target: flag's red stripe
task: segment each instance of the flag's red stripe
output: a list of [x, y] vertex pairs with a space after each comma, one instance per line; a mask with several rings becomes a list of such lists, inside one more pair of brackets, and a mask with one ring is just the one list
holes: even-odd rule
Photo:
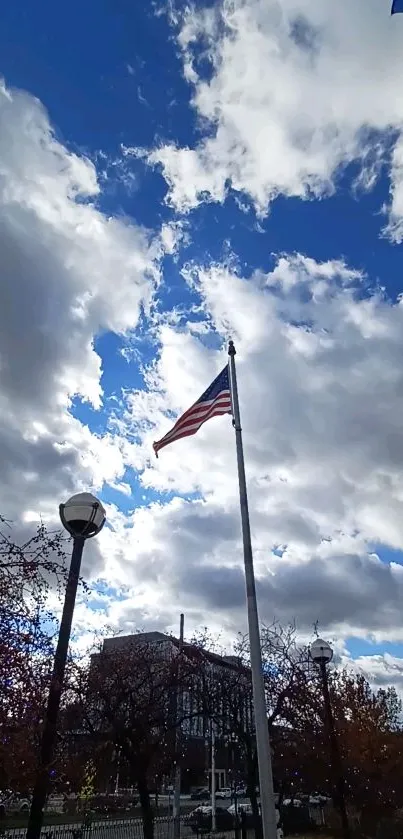
[[171, 433], [155, 444], [154, 448], [158, 449], [164, 445], [164, 446], [184, 436], [190, 436], [196, 433], [206, 421], [216, 415], [223, 415], [231, 412], [230, 406], [222, 406], [215, 409], [206, 417], [196, 423], [190, 423], [176, 430], [175, 433]]
[[227, 394], [230, 399], [230, 390], [222, 390], [214, 399], [206, 400], [201, 401], [200, 399], [196, 402], [188, 409], [180, 417], [175, 424], [174, 428], [180, 423], [186, 419], [195, 410], [203, 407], [204, 406], [209, 406], [222, 396]]
[[217, 414], [223, 414], [228, 413], [230, 409], [230, 404], [223, 404], [215, 406], [210, 412], [201, 418], [193, 420], [189, 420], [185, 425], [181, 426], [173, 433], [169, 433], [169, 440], [170, 440], [176, 437], [177, 433], [180, 433], [185, 430], [189, 430], [189, 432], [193, 432], [193, 430], [198, 430], [208, 419]]
[[192, 415], [188, 415], [185, 421], [180, 420], [175, 425], [164, 437], [164, 439], [170, 438], [172, 436], [177, 432], [190, 425], [197, 424], [201, 425], [210, 416], [212, 411], [216, 408], [224, 407], [227, 411], [231, 406], [230, 400], [227, 396], [225, 399], [220, 398], [214, 401], [215, 402], [206, 409], [202, 411], [195, 411]]
[[231, 402], [229, 392], [225, 391], [218, 395], [214, 401], [208, 403], [205, 408], [202, 403], [196, 403], [192, 410], [187, 412], [186, 416], [182, 415], [169, 432], [162, 439], [168, 439], [178, 431], [190, 424], [197, 422], [201, 424], [209, 417], [210, 413], [215, 406], [225, 406], [228, 411], [231, 407]]
[[226, 402], [230, 401], [230, 395], [229, 391], [222, 391], [215, 399], [205, 403], [197, 403], [183, 415], [178, 419], [173, 428], [172, 431], [184, 425], [189, 421], [194, 421], [195, 418], [202, 417], [209, 413], [211, 407], [219, 402], [224, 401]]
[[[201, 423], [194, 428], [183, 429], [176, 434], [172, 437], [170, 437], [167, 441], [164, 437], [160, 442], [154, 444], [154, 450], [156, 453], [161, 449], [167, 445], [179, 439], [196, 434], [199, 429], [203, 423]], [[211, 414], [210, 418], [217, 415], [222, 415], [230, 413], [228, 409], [226, 410], [219, 410]]]
[[[203, 412], [202, 416], [197, 415], [198, 410], [194, 411], [194, 415], [190, 416], [192, 409], [188, 410], [186, 420], [184, 423], [185, 415], [183, 415], [173, 428], [159, 441], [154, 444], [154, 450], [157, 452], [166, 445], [182, 437], [194, 435], [205, 421], [216, 415], [222, 415], [227, 413], [231, 413], [231, 401], [229, 391], [224, 391], [215, 398], [212, 404], [208, 404], [208, 410]], [[202, 407], [203, 403], [197, 403], [192, 407], [195, 409]]]

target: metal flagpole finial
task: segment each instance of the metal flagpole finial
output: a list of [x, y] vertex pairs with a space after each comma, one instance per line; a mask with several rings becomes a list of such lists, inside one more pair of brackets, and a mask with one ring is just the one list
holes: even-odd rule
[[236, 352], [233, 340], [231, 339], [229, 340], [228, 349], [228, 355], [231, 356], [235, 356]]

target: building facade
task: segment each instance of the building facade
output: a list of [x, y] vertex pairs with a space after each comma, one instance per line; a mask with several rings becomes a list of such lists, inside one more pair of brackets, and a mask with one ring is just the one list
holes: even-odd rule
[[[173, 735], [175, 739], [175, 757], [181, 762], [182, 792], [187, 793], [198, 787], [211, 785], [211, 767], [214, 762], [216, 789], [240, 782], [244, 779], [244, 758], [225, 712], [225, 702], [220, 696], [220, 685], [233, 674], [238, 693], [237, 702], [245, 724], [253, 730], [253, 715], [248, 684], [249, 674], [235, 657], [217, 655], [192, 644], [184, 643], [182, 650], [183, 660], [191, 664], [192, 680], [174, 696], [167, 697], [167, 702], [172, 704], [173, 712], [182, 722]], [[124, 650], [140, 644], [150, 646], [165, 659], [174, 659], [179, 655], [180, 644], [178, 639], [159, 632], [150, 632], [105, 639], [102, 652], [111, 655], [119, 651], [119, 655], [124, 655]], [[123, 761], [115, 762], [115, 778], [109, 777], [108, 788], [119, 786], [126, 788], [131, 786], [130, 770]], [[173, 759], [172, 770], [162, 778], [155, 779], [155, 787], [169, 788], [173, 781], [175, 764]], [[210, 696], [213, 706], [206, 701]], [[97, 657], [92, 661], [95, 667]]]

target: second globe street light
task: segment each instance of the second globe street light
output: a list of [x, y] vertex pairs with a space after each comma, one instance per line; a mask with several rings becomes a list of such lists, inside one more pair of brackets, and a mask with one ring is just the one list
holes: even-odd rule
[[33, 793], [26, 836], [26, 839], [40, 839], [49, 781], [49, 776], [57, 732], [57, 724], [73, 616], [80, 573], [82, 556], [85, 540], [99, 534], [105, 522], [105, 511], [100, 501], [89, 493], [80, 493], [71, 497], [65, 504], [61, 504], [59, 510], [62, 524], [73, 538], [73, 547], [70, 567], [67, 582], [64, 603], [52, 673], [41, 741], [38, 772]]
[[319, 666], [321, 677], [325, 710], [325, 722], [328, 733], [330, 747], [331, 765], [334, 792], [333, 796], [333, 800], [339, 811], [341, 820], [343, 839], [350, 839], [350, 833], [345, 800], [345, 784], [342, 767], [339, 745], [335, 729], [333, 713], [330, 697], [327, 665], [329, 664], [333, 657], [333, 651], [330, 645], [318, 637], [312, 644], [310, 648], [310, 655], [313, 661]]

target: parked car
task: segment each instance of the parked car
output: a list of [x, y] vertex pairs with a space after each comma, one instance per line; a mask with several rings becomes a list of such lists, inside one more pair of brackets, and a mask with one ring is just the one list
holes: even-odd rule
[[8, 791], [0, 799], [0, 803], [6, 815], [24, 814], [29, 812], [30, 808], [30, 798], [23, 796]]
[[216, 792], [216, 798], [219, 799], [231, 799], [233, 792], [230, 787], [224, 787], [217, 791]]
[[93, 796], [89, 804], [91, 811], [104, 814], [105, 815], [111, 815], [129, 811], [135, 807], [137, 803], [137, 799], [133, 795], [111, 794], [99, 794], [94, 796]]
[[236, 803], [238, 804], [233, 803], [227, 810], [230, 815], [234, 817], [237, 812], [239, 814], [244, 813], [247, 815], [252, 815], [252, 808], [250, 803]]
[[210, 790], [206, 787], [203, 787], [198, 789], [191, 793], [190, 799], [193, 800], [209, 800], [211, 796]]
[[305, 806], [301, 806], [297, 807], [289, 805], [287, 806], [280, 807], [281, 815], [281, 824], [285, 835], [311, 834], [316, 827], [310, 815], [309, 807]]
[[64, 813], [65, 809], [65, 798], [63, 794], [52, 793], [48, 796], [47, 801], [45, 807], [45, 811], [51, 813], [60, 814]]
[[302, 806], [304, 806], [303, 805], [302, 801], [298, 798], [284, 798], [282, 802], [282, 806], [286, 807], [290, 807], [289, 806], [298, 808]]
[[[235, 803], [229, 807], [227, 811], [232, 817], [234, 819], [237, 812], [239, 818], [243, 818], [245, 821], [245, 825], [248, 829], [254, 827], [252, 807], [250, 803], [239, 803], [235, 808]], [[280, 824], [281, 818], [279, 810], [276, 807], [277, 831], [277, 839], [283, 839], [283, 830]]]
[[[187, 822], [194, 833], [207, 832], [212, 832], [212, 806], [203, 806], [195, 809], [188, 817]], [[234, 822], [233, 816], [225, 809], [221, 807], [216, 807], [216, 826], [217, 830], [222, 832], [231, 830], [233, 828]]]
[[318, 800], [321, 805], [323, 806], [331, 801], [331, 798], [328, 796], [320, 793], [314, 792], [310, 797], [310, 798], [314, 798]]
[[211, 805], [204, 805], [202, 804], [197, 807], [189, 813], [187, 814], [186, 819], [187, 821], [198, 818], [200, 814], [201, 815], [211, 813], [212, 807], [211, 809]]

